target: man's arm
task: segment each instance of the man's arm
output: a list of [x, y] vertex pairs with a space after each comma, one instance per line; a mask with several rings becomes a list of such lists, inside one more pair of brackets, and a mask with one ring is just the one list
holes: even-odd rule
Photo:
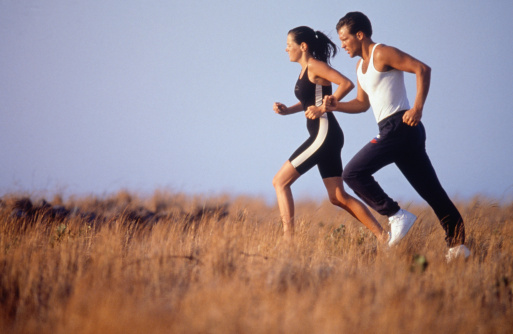
[[325, 96], [324, 101], [322, 108], [326, 111], [337, 111], [354, 114], [359, 113], [365, 112], [370, 108], [370, 104], [368, 96], [363, 90], [357, 81], [357, 94], [356, 98], [347, 102], [339, 102], [334, 95], [329, 96]]
[[[357, 94], [356, 98], [350, 101], [346, 102], [339, 102], [336, 96], [333, 95], [329, 96], [325, 96], [324, 101], [322, 108], [326, 111], [338, 111], [348, 113], [361, 113], [366, 111], [370, 108], [370, 104], [368, 96], [365, 92], [361, 87], [359, 82], [357, 79]], [[358, 67], [359, 61], [356, 66]]]
[[357, 81], [357, 94], [356, 98], [347, 102], [342, 102], [332, 99], [332, 106], [334, 101], [335, 102], [333, 110], [352, 114], [361, 113], [367, 111], [370, 107], [370, 103], [367, 94], [363, 90]]
[[403, 122], [411, 126], [416, 126], [420, 122], [425, 102], [429, 91], [431, 74], [431, 68], [420, 61], [396, 48], [379, 44], [374, 54], [374, 66], [379, 71], [387, 71], [391, 68], [406, 72], [412, 73], [416, 75], [416, 83], [417, 89], [414, 102], [413, 107], [404, 114], [403, 118]]

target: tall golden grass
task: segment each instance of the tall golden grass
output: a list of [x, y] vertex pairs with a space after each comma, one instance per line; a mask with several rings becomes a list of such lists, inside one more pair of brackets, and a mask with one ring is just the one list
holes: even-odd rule
[[480, 198], [457, 204], [466, 222], [468, 245], [473, 254], [467, 261], [445, 262], [444, 233], [429, 207], [409, 205], [408, 209], [419, 216], [419, 220], [401, 244], [390, 251], [380, 246], [370, 232], [346, 213], [325, 202], [303, 201], [296, 204], [296, 240], [291, 246], [283, 242], [278, 210], [258, 198], [244, 197], [196, 197], [159, 191], [145, 197], [125, 192], [109, 196], [46, 200], [12, 195], [4, 196], [0, 203], [0, 333], [513, 333], [513, 204], [499, 204]]

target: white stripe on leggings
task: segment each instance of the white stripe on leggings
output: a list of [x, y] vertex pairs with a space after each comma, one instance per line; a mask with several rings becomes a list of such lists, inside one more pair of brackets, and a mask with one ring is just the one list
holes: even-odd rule
[[[319, 119], [319, 130], [315, 139], [313, 143], [293, 160], [292, 159], [291, 164], [296, 168], [306, 161], [310, 157], [321, 147], [327, 135], [328, 129], [328, 120], [325, 112]], [[323, 101], [322, 92], [322, 85], [316, 85], [315, 96], [315, 106], [321, 106]]]

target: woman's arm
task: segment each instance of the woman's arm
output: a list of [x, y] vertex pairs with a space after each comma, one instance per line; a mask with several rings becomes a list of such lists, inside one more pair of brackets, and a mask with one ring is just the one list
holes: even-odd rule
[[279, 102], [275, 102], [273, 106], [273, 110], [278, 114], [283, 115], [288, 115], [299, 112], [303, 111], [303, 108], [301, 103], [299, 102], [294, 105], [290, 107], [288, 107], [285, 105]]
[[[308, 72], [310, 81], [322, 85], [328, 85], [332, 83], [339, 85], [332, 96], [338, 101], [344, 97], [354, 88], [354, 84], [346, 77], [334, 69], [324, 62], [313, 59], [309, 63], [309, 72]], [[319, 117], [328, 110], [319, 106], [310, 106], [307, 110], [305, 114], [307, 118], [314, 119]]]
[[317, 84], [326, 85], [333, 83], [338, 86], [333, 94], [339, 101], [344, 97], [355, 87], [352, 81], [342, 74], [325, 63], [321, 61], [315, 60], [311, 60], [309, 64], [309, 77], [311, 81]]

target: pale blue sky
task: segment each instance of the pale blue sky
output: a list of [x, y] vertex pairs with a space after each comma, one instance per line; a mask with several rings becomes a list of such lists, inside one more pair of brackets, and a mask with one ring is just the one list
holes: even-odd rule
[[[222, 193], [256, 195], [274, 201], [272, 177], [287, 158], [307, 137], [304, 115], [278, 116], [272, 110], [272, 102], [295, 103], [293, 88], [300, 70], [299, 64], [289, 62], [285, 49], [287, 31], [302, 24], [326, 33], [339, 45], [334, 25], [346, 12], [356, 10], [366, 13], [373, 23], [375, 41], [395, 46], [432, 66], [432, 83], [423, 118], [428, 134], [427, 149], [442, 183], [451, 196], [462, 199], [481, 194], [500, 199], [513, 198], [513, 180], [511, 134], [513, 115], [511, 104], [513, 6], [509, 0], [475, 1], [444, 0], [426, 1], [227, 1], [150, 1], [146, 0], [74, 1], [65, 0], [39, 1], [0, 0], [0, 193], [23, 192], [34, 194], [107, 194], [123, 189], [151, 194], [156, 189], [210, 195]], [[345, 134], [345, 146], [342, 153], [344, 165], [368, 141], [378, 134], [372, 111], [358, 115], [336, 114]], [[391, 196], [403, 201], [421, 200], [394, 166], [388, 166], [375, 176]], [[292, 186], [296, 197], [327, 198], [317, 169], [313, 169]], [[356, 83], [355, 61], [342, 52], [331, 63]], [[407, 74], [407, 89], [412, 103], [415, 89], [414, 77]]]

